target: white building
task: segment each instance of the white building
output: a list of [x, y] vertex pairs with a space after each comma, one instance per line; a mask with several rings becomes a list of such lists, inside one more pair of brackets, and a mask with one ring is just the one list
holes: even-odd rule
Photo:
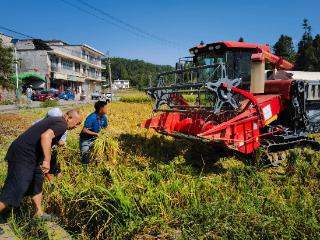
[[119, 80], [114, 80], [113, 83], [113, 87], [117, 89], [126, 89], [130, 88], [129, 80], [123, 80], [117, 79]]
[[7, 35], [0, 32], [0, 39], [2, 42], [3, 46], [7, 47], [11, 47], [11, 48], [13, 47], [12, 40], [13, 38], [12, 37]]

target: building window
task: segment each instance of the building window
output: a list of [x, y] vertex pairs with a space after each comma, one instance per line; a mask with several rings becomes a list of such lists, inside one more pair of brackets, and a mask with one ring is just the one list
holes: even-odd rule
[[51, 70], [52, 71], [58, 71], [58, 66], [59, 60], [58, 58], [54, 56], [50, 56]]
[[73, 70], [73, 62], [69, 60], [62, 59], [61, 62], [63, 71], [64, 70]]
[[80, 64], [79, 63], [75, 63], [75, 71], [79, 73], [80, 73]]

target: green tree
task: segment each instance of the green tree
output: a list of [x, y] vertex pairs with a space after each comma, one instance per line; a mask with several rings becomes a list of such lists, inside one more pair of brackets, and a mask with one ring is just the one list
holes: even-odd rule
[[311, 29], [312, 29], [307, 19], [304, 19], [303, 22], [302, 26], [304, 31], [302, 38], [298, 44], [298, 49], [296, 62], [295, 67], [296, 70], [313, 71], [315, 70], [315, 66], [317, 61], [315, 54], [315, 49], [313, 45], [313, 39], [311, 33]]
[[[174, 69], [172, 66], [166, 65], [158, 65], [145, 62], [141, 60], [136, 60], [138, 59], [133, 60], [122, 58], [112, 58], [111, 61], [112, 75], [112, 79], [123, 79], [130, 80], [130, 85], [141, 89], [149, 86], [150, 78], [155, 81], [157, 74], [161, 72], [170, 71]], [[103, 76], [109, 76], [108, 69], [103, 71]], [[104, 60], [104, 64], [107, 65], [107, 60]]]
[[280, 37], [273, 47], [274, 54], [278, 56], [282, 57], [287, 60], [293, 63], [295, 62], [296, 54], [293, 43], [292, 38], [286, 35], [281, 35]]
[[315, 50], [315, 54], [316, 60], [315, 69], [316, 71], [320, 71], [320, 34], [317, 34], [314, 39], [313, 42], [313, 46]]
[[242, 37], [241, 36], [238, 40], [238, 42], [244, 42], [244, 38]]
[[13, 82], [11, 77], [13, 74], [13, 67], [12, 67], [14, 62], [12, 53], [12, 49], [10, 48], [5, 47], [2, 43], [2, 41], [0, 38], [0, 85], [4, 86], [5, 87], [12, 87], [14, 86], [14, 82]]
[[128, 73], [128, 72], [125, 65], [121, 64], [123, 65], [120, 65], [120, 74], [119, 74], [121, 77], [121, 79], [126, 80], [129, 78]]

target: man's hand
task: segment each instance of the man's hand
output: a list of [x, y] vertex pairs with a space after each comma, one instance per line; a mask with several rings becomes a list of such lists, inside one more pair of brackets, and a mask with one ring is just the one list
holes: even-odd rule
[[57, 178], [60, 180], [62, 177], [62, 173], [60, 172], [57, 174]]
[[64, 146], [65, 144], [64, 140], [61, 140], [61, 138], [58, 142], [59, 147], [60, 146]]
[[40, 167], [43, 173], [45, 174], [49, 172], [50, 168], [50, 160], [48, 161], [46, 160], [45, 159]]

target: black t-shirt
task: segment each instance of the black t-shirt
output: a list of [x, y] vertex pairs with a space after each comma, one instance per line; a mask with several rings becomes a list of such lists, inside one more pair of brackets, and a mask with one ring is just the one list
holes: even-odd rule
[[36, 155], [34, 156], [39, 159], [43, 154], [42, 148], [41, 145], [41, 135], [49, 129], [51, 129], [54, 133], [55, 137], [52, 141], [52, 145], [56, 144], [60, 139], [67, 129], [67, 123], [63, 117], [50, 117], [42, 120], [32, 126], [18, 137], [14, 142], [21, 148], [26, 150], [30, 153], [31, 152]]

